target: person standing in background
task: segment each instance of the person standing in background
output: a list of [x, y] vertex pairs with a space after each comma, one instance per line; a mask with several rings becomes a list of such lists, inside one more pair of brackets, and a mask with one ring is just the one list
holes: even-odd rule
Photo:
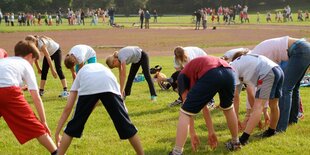
[[143, 29], [144, 15], [144, 10], [140, 8], [138, 14], [139, 12], [140, 22], [140, 28]]
[[149, 21], [151, 17], [151, 16], [148, 10], [147, 9], [144, 15], [145, 21], [145, 29], [149, 29]]
[[154, 21], [152, 22], [157, 23], [157, 20], [158, 14], [156, 9], [154, 9], [153, 12]]

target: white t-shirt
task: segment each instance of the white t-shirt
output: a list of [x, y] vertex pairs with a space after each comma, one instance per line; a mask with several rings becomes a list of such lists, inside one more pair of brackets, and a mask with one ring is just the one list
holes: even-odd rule
[[141, 57], [142, 53], [141, 55], [142, 49], [140, 47], [136, 46], [127, 46], [119, 50], [118, 57], [118, 58], [120, 61], [121, 62], [126, 62], [126, 64], [134, 63], [138, 63], [140, 61]]
[[75, 55], [74, 56], [78, 62], [78, 64], [81, 64], [85, 62], [89, 59], [93, 57], [96, 57], [96, 53], [93, 48], [87, 45], [75, 45], [77, 46], [73, 46], [69, 52], [69, 54]]
[[283, 36], [285, 37], [274, 38], [266, 40], [257, 45], [250, 53], [256, 54], [263, 55], [270, 59], [276, 63], [278, 64], [282, 61], [287, 61], [288, 59], [287, 48], [288, 50], [288, 40], [289, 36]]
[[260, 79], [264, 78], [267, 74], [273, 67], [278, 66], [278, 65], [266, 57], [261, 55], [249, 54], [240, 57], [234, 60], [231, 64], [236, 73], [235, 76], [236, 85], [238, 85], [241, 83], [249, 84], [255, 86], [257, 86], [257, 81]]
[[38, 88], [34, 71], [32, 67], [29, 62], [24, 59], [20, 57], [7, 57], [9, 58], [0, 59], [0, 87], [8, 87], [15, 86], [19, 87], [23, 86], [23, 80], [28, 85], [28, 89], [31, 90], [38, 90]]
[[99, 63], [90, 63], [92, 64], [87, 64], [81, 68], [78, 73], [76, 78], [73, 83], [71, 89], [71, 91], [78, 91], [79, 96], [84, 95], [99, 94], [97, 93], [110, 92], [119, 95], [121, 95], [120, 91], [120, 87], [115, 76], [114, 75], [111, 71], [111, 70]]
[[41, 36], [38, 40], [38, 47], [41, 51], [42, 46], [45, 45], [46, 45], [47, 50], [50, 56], [51, 56], [59, 49], [60, 45], [54, 41], [54, 40], [42, 37]]
[[[205, 51], [202, 49], [198, 47], [183, 47], [184, 50], [188, 57], [188, 61], [185, 65], [193, 59], [198, 57], [207, 55]], [[175, 56], [174, 59], [174, 67], [176, 68], [180, 68], [180, 64], [177, 62]]]

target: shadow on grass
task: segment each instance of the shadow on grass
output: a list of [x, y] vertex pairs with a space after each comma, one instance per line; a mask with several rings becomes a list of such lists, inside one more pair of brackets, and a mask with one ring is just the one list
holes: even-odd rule
[[[218, 146], [215, 150], [212, 150], [207, 143], [208, 141], [208, 137], [206, 136], [199, 136], [200, 142], [200, 144], [196, 152], [193, 152], [191, 148], [191, 143], [190, 138], [187, 138], [186, 142], [184, 146], [184, 150], [183, 154], [193, 154], [197, 155], [208, 154], [228, 154], [229, 152], [230, 151], [226, 150], [224, 143], [219, 141]], [[164, 148], [160, 149], [155, 149], [147, 150], [146, 149], [145, 154], [150, 155], [159, 155], [157, 154], [165, 155], [165, 154], [167, 155], [173, 148], [175, 144], [175, 137], [165, 137], [167, 138], [162, 138], [157, 141], [156, 143], [166, 143], [168, 146]], [[168, 143], [170, 144], [167, 144]]]
[[141, 116], [150, 115], [154, 114], [161, 113], [165, 110], [170, 109], [167, 107], [163, 107], [165, 108], [162, 108], [154, 110], [148, 110], [137, 112], [132, 112], [129, 114], [131, 118], [132, 117]]

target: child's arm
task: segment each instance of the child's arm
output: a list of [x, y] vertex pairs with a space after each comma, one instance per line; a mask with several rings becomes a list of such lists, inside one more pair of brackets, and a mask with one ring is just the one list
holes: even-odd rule
[[37, 90], [29, 90], [30, 93], [33, 100], [34, 104], [39, 116], [39, 118], [41, 122], [45, 127], [49, 135], [50, 135], [50, 129], [48, 127], [46, 120], [44, 107], [42, 102], [41, 98], [40, 98]]
[[[239, 114], [238, 116], [239, 112], [239, 107], [240, 101], [239, 90], [240, 92], [239, 87], [241, 86], [237, 85], [235, 89], [233, 102], [234, 106], [234, 108], [238, 121], [239, 130], [240, 129], [242, 129], [242, 125], [240, 124], [242, 124], [240, 120], [239, 119]], [[242, 85], [241, 83], [240, 85]]]
[[59, 146], [61, 137], [60, 134], [61, 130], [63, 127], [71, 112], [73, 108], [77, 95], [77, 91], [70, 91], [69, 98], [68, 96], [67, 104], [62, 113], [62, 115], [58, 122], [58, 123], [55, 134], [55, 138], [57, 146]]
[[43, 73], [42, 72], [42, 71], [39, 65], [38, 59], [35, 60], [35, 65], [37, 69], [39, 74]]
[[123, 97], [125, 96], [124, 91], [124, 87], [126, 79], [126, 62], [122, 62], [120, 66], [119, 67], [119, 73], [120, 85], [120, 89], [121, 93], [123, 96]]
[[247, 94], [247, 98], [249, 102], [251, 107], [253, 107], [255, 98], [254, 94], [255, 90], [255, 87], [251, 85], [247, 85], [246, 90]]
[[198, 136], [197, 135], [195, 131], [194, 124], [194, 118], [192, 117], [190, 117], [189, 132], [190, 132], [191, 142], [191, 146], [193, 151], [195, 152], [199, 146], [200, 145], [200, 141]]
[[47, 49], [46, 46], [47, 45], [43, 45], [41, 49], [41, 50], [46, 58], [50, 68], [52, 72], [53, 77], [56, 78], [57, 78], [57, 72], [55, 70], [54, 66], [52, 65], [52, 61], [49, 54]]
[[214, 127], [212, 122], [211, 115], [208, 108], [205, 106], [203, 109], [203, 116], [205, 120], [206, 125], [208, 130], [208, 144], [210, 145], [211, 149], [215, 149], [217, 147], [218, 143], [217, 137], [215, 133]]
[[70, 69], [70, 70], [72, 74], [73, 80], [76, 78], [76, 73], [74, 69], [74, 67], [73, 67], [71, 68]]
[[83, 61], [82, 63], [78, 65], [79, 69], [80, 70], [84, 65]]

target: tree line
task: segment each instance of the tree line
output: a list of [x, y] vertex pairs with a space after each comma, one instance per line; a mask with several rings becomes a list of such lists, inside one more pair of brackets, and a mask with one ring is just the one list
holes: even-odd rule
[[258, 10], [259, 8], [270, 9], [278, 7], [282, 8], [287, 5], [293, 5], [310, 6], [310, 0], [274, 0], [270, 1], [264, 0], [0, 0], [0, 7], [3, 12], [56, 12], [59, 8], [63, 8], [64, 12], [69, 8], [72, 8], [73, 10], [82, 9], [88, 9], [86, 8], [94, 9], [98, 8], [107, 9], [111, 7], [115, 8], [117, 14], [123, 14], [127, 15], [132, 14], [137, 14], [137, 10], [140, 8], [145, 8], [150, 10], [155, 9], [161, 14], [189, 14], [198, 9], [204, 7], [217, 8], [220, 6], [230, 6], [239, 4], [243, 6], [246, 5], [249, 7], [249, 10]]

